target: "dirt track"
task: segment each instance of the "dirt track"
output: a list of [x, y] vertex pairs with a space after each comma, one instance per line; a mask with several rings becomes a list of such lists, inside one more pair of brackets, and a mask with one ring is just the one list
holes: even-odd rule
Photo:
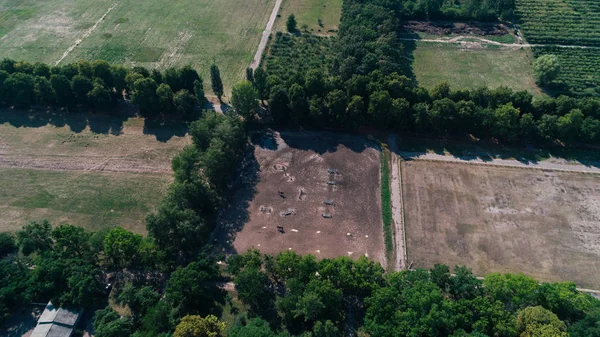
[[[585, 49], [600, 50], [600, 47], [589, 46], [569, 45], [547, 44], [510, 43], [503, 43], [475, 36], [459, 36], [448, 39], [432, 39], [410, 38], [399, 38], [399, 40], [408, 41], [417, 41], [433, 43], [441, 43], [462, 45], [466, 47], [484, 44], [494, 45], [509, 49], [529, 48], [536, 47], [553, 47], [571, 49]], [[466, 39], [477, 40], [479, 42], [467, 41], [462, 41]]]
[[279, 12], [280, 7], [283, 0], [277, 0], [274, 7], [266, 27], [264, 31], [260, 42], [254, 57], [250, 65], [253, 70], [257, 69], [261, 62], [262, 56], [268, 42], [268, 39], [271, 34], [273, 26]]
[[392, 133], [389, 137], [388, 142], [391, 154], [391, 176], [390, 185], [392, 208], [392, 215], [394, 226], [394, 270], [401, 270], [406, 269], [406, 243], [404, 223], [404, 215], [402, 189], [402, 179], [401, 164], [399, 156], [397, 154], [396, 135]]

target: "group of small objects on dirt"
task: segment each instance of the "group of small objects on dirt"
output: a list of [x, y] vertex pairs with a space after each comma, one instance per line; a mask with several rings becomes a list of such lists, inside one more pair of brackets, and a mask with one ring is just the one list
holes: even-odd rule
[[[332, 186], [336, 185], [335, 176], [340, 173], [337, 169], [328, 168], [329, 178], [326, 185]], [[287, 208], [289, 209], [280, 211], [280, 216], [285, 217], [295, 214], [295, 208]], [[334, 207], [335, 203], [333, 199], [326, 199], [322, 202], [328, 207]], [[324, 218], [329, 219], [334, 218], [331, 212], [327, 210], [320, 215]], [[303, 198], [306, 194], [302, 188], [300, 188], [297, 196], [298, 200], [304, 200]], [[284, 191], [278, 190], [278, 194], [281, 198], [286, 199], [287, 197]], [[283, 226], [277, 225], [277, 230], [279, 233], [284, 234], [285, 230]], [[272, 208], [266, 209], [268, 208], [261, 207], [261, 211], [272, 213]]]

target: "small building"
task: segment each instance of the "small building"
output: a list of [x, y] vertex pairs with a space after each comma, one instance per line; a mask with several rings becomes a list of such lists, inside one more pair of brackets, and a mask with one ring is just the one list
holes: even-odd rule
[[72, 335], [81, 315], [83, 310], [73, 310], [62, 308], [55, 308], [51, 302], [49, 302], [41, 315], [35, 328], [30, 336], [33, 337], [70, 337]]

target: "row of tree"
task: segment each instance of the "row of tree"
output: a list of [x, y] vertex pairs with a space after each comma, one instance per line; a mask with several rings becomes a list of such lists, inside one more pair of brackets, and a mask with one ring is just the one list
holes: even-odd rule
[[[169, 68], [162, 72], [155, 69], [149, 70], [143, 67], [128, 68], [117, 65], [111, 65], [105, 61], [99, 60], [91, 62], [85, 61], [53, 67], [42, 63], [19, 62], [9, 59], [3, 59], [0, 63], [0, 104], [22, 108], [27, 108], [34, 105], [65, 107], [71, 110], [77, 109], [114, 110], [116, 103], [129, 97], [139, 108], [142, 115], [149, 117], [168, 116], [173, 115], [185, 118], [192, 118], [197, 105], [203, 107], [206, 102], [203, 81], [195, 69], [190, 66], [179, 68]], [[211, 87], [220, 100], [223, 95], [223, 85], [218, 67], [211, 65]]]

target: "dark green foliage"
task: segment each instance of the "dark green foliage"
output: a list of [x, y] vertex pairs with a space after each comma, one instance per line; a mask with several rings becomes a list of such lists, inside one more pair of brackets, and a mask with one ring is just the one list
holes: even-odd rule
[[194, 107], [196, 103], [196, 97], [187, 90], [183, 89], [176, 93], [173, 97], [173, 104], [177, 113], [181, 115], [184, 119], [188, 119], [192, 117], [194, 111]]
[[133, 325], [129, 317], [121, 317], [109, 306], [104, 309], [96, 311], [93, 322], [94, 330], [94, 335], [100, 337], [129, 337], [133, 330]]
[[172, 90], [170, 86], [166, 83], [162, 83], [157, 87], [156, 94], [158, 99], [158, 103], [160, 111], [164, 114], [169, 114], [173, 109], [173, 99], [174, 95]]
[[211, 312], [211, 308], [210, 303], [213, 302], [212, 297], [214, 293], [213, 286], [206, 282], [213, 280], [220, 276], [214, 260], [201, 260], [198, 262], [192, 262], [184, 268], [179, 268], [173, 272], [165, 290], [165, 299], [172, 307], [176, 308], [181, 317], [186, 314], [198, 314], [204, 316]]
[[286, 27], [288, 32], [292, 33], [296, 32], [297, 28], [297, 23], [294, 14], [290, 14], [287, 19], [286, 22]]
[[16, 252], [17, 248], [16, 242], [14, 236], [10, 233], [0, 233], [0, 258], [4, 258], [7, 254], [10, 254]]
[[31, 221], [22, 227], [22, 229], [16, 232], [17, 244], [24, 255], [29, 255], [33, 253], [40, 253], [49, 250], [52, 246], [52, 241], [50, 236], [51, 232], [51, 224], [46, 220], [39, 221], [41, 222]]
[[232, 92], [231, 103], [237, 114], [243, 117], [246, 121], [250, 122], [254, 121], [255, 117], [258, 107], [258, 91], [253, 87], [252, 82], [246, 81], [238, 84], [234, 86]]
[[223, 85], [219, 69], [216, 64], [212, 64], [210, 67], [211, 87], [213, 91], [213, 92], [219, 99], [220, 100], [224, 93]]

